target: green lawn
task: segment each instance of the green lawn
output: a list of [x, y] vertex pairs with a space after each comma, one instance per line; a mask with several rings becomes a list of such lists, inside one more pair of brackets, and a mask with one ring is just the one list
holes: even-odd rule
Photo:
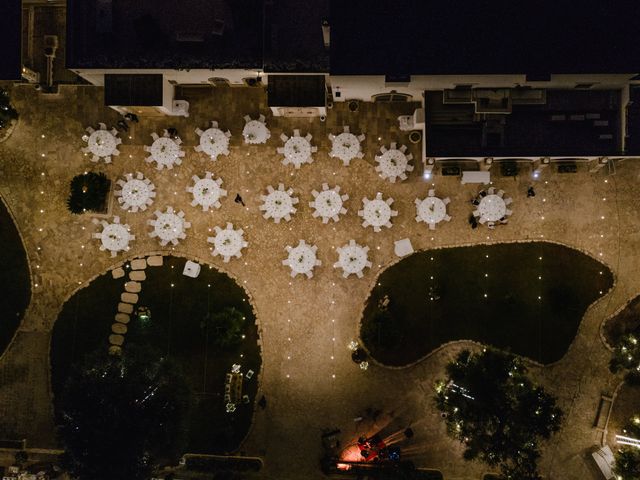
[[[226, 275], [205, 266], [197, 280], [181, 275], [185, 259], [165, 257], [163, 267], [147, 267], [147, 278], [143, 283], [139, 304], [151, 308], [151, 320], [144, 325], [132, 319], [124, 344], [137, 343], [154, 346], [161, 355], [169, 356], [180, 365], [194, 394], [195, 400], [189, 424], [187, 453], [220, 453], [235, 450], [251, 425], [253, 405], [257, 390], [257, 375], [261, 365], [255, 317], [244, 290]], [[62, 388], [69, 368], [86, 354], [97, 348], [108, 348], [108, 337], [124, 282], [123, 279], [115, 280], [107, 273], [73, 296], [65, 305], [54, 328], [51, 352], [53, 394]], [[214, 334], [202, 328], [201, 323], [207, 312], [213, 313], [227, 306], [238, 308], [246, 318], [245, 338], [239, 345], [226, 351], [215, 348], [212, 342]], [[250, 369], [256, 372], [253, 378], [244, 382], [243, 392], [249, 395], [251, 403], [239, 406], [234, 414], [226, 414], [223, 400], [225, 375], [234, 363], [241, 363], [243, 373]]]
[[5, 351], [23, 317], [31, 296], [31, 286], [27, 258], [21, 239], [12, 219], [3, 202], [0, 199], [0, 292], [0, 350], [0, 354]]
[[[533, 242], [443, 249], [416, 253], [402, 260], [382, 273], [366, 304], [361, 327], [361, 337], [374, 358], [388, 365], [405, 365], [417, 360], [444, 343], [461, 339], [473, 340], [511, 351], [546, 364], [559, 360], [563, 356], [574, 337], [586, 308], [612, 286], [614, 276], [606, 266], [576, 250], [544, 242]], [[389, 299], [387, 315], [381, 313], [381, 301], [387, 295]]]

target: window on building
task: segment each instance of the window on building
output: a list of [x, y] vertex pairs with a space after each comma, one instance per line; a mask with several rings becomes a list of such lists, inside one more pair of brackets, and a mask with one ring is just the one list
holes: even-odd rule
[[402, 93], [390, 92], [392, 93], [386, 93], [378, 94], [371, 97], [374, 102], [385, 102], [383, 103], [392, 102], [406, 102], [411, 101], [412, 97], [411, 95]]

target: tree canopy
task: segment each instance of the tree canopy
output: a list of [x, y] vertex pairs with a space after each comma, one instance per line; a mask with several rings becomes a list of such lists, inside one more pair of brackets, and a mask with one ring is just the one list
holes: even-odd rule
[[540, 456], [538, 445], [539, 439], [547, 439], [560, 428], [563, 413], [556, 405], [555, 399], [540, 387], [533, 384], [526, 374], [527, 370], [515, 356], [492, 349], [486, 349], [479, 353], [462, 352], [446, 367], [447, 379], [437, 382], [435, 399], [437, 407], [444, 414], [449, 434], [460, 441], [465, 447], [464, 458], [468, 460], [478, 459], [493, 467], [498, 467], [503, 477], [510, 480], [540, 480], [537, 470], [537, 460]]
[[111, 356], [101, 352], [88, 356], [85, 362], [69, 376], [62, 396], [59, 432], [66, 449], [64, 460], [70, 473], [81, 480], [146, 479], [160, 459], [169, 459], [180, 450], [185, 431], [184, 425], [190, 402], [190, 393], [182, 376], [173, 364], [148, 350], [130, 346], [119, 356]]

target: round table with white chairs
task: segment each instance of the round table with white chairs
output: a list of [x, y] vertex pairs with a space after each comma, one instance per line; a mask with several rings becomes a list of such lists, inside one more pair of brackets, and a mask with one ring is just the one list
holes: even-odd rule
[[111, 131], [99, 129], [89, 135], [87, 142], [89, 151], [93, 154], [99, 157], [107, 157], [113, 154], [117, 147], [117, 138]]
[[332, 157], [336, 157], [343, 161], [343, 164], [348, 166], [351, 160], [355, 158], [362, 158], [360, 139], [352, 133], [348, 132], [344, 132], [334, 137], [331, 135], [332, 145], [332, 149], [329, 155]]
[[282, 163], [291, 164], [296, 168], [300, 168], [304, 163], [312, 163], [313, 160], [311, 156], [312, 148], [310, 141], [306, 138], [301, 136], [296, 136], [294, 135], [287, 140], [284, 145], [284, 151], [285, 161]]
[[505, 217], [507, 213], [507, 209], [505, 201], [502, 197], [496, 194], [489, 194], [481, 199], [477, 208], [481, 219], [484, 219], [490, 222], [495, 222]]
[[149, 149], [150, 157], [146, 161], [155, 161], [159, 170], [163, 168], [172, 169], [175, 164], [180, 165], [182, 162], [181, 158], [184, 154], [177, 140], [166, 136], [156, 138]]
[[162, 246], [165, 246], [169, 243], [176, 246], [180, 239], [186, 238], [186, 229], [192, 225], [184, 219], [184, 212], [174, 212], [173, 207], [167, 207], [165, 212], [155, 211], [156, 219], [148, 221], [149, 225], [154, 227], [153, 231], [149, 234], [152, 237], [158, 237]]
[[362, 277], [364, 268], [371, 267], [371, 263], [368, 259], [368, 255], [369, 247], [359, 245], [352, 239], [349, 243], [337, 249], [338, 255], [338, 261], [334, 264], [334, 268], [341, 268], [343, 271], [343, 277], [347, 277], [352, 274], [354, 274], [360, 278]]
[[446, 215], [446, 203], [441, 199], [434, 196], [429, 196], [422, 200], [418, 199], [415, 201], [417, 212], [417, 219], [428, 224], [433, 225], [438, 223], [445, 219]]
[[330, 219], [337, 222], [340, 214], [344, 214], [348, 211], [344, 207], [344, 203], [349, 197], [345, 194], [341, 195], [339, 185], [330, 189], [325, 182], [322, 186], [322, 191], [318, 192], [315, 190], [311, 191], [315, 201], [310, 202], [309, 206], [314, 208], [313, 217], [322, 217], [323, 223], [327, 223]]
[[155, 187], [153, 183], [142, 175], [139, 171], [135, 178], [132, 173], [125, 174], [126, 181], [119, 180], [117, 183], [122, 189], [116, 190], [115, 193], [122, 209], [135, 213], [139, 210], [144, 210], [153, 203], [153, 198], [156, 196], [154, 191]]
[[271, 134], [265, 123], [258, 120], [248, 120], [243, 129], [243, 135], [245, 143], [250, 144], [264, 144], [270, 138]]
[[397, 179], [404, 180], [408, 177], [405, 173], [413, 171], [413, 166], [408, 163], [413, 158], [411, 154], [405, 154], [403, 150], [407, 147], [402, 146], [399, 150], [392, 144], [390, 149], [383, 148], [381, 155], [376, 155], [375, 159], [378, 164], [375, 168], [382, 178], [387, 179], [394, 184]]
[[127, 225], [116, 223], [106, 225], [101, 233], [101, 241], [103, 247], [113, 253], [118, 253], [116, 252], [127, 250], [130, 238], [130, 234]]
[[220, 155], [228, 155], [229, 153], [228, 146], [229, 148], [229, 134], [222, 131], [221, 129], [213, 127], [203, 131], [200, 135], [200, 150], [210, 156], [214, 161]]
[[283, 260], [282, 264], [290, 267], [291, 271], [291, 276], [294, 277], [300, 274], [304, 275], [308, 278], [313, 277], [313, 269], [317, 266], [321, 265], [321, 261], [316, 258], [317, 246], [313, 245], [308, 245], [304, 240], [300, 240], [298, 245], [294, 247], [288, 245], [285, 249], [288, 253], [287, 259]]
[[266, 219], [272, 218], [276, 224], [278, 223], [283, 219], [287, 221], [291, 220], [291, 214], [295, 213], [298, 210], [293, 206], [298, 203], [299, 199], [293, 196], [293, 188], [285, 189], [283, 183], [279, 184], [277, 190], [270, 186], [267, 187], [267, 195], [261, 195], [263, 203], [259, 208], [264, 211], [263, 216]]
[[218, 226], [214, 227], [215, 232], [215, 236], [206, 238], [208, 242], [213, 244], [212, 255], [223, 257], [223, 261], [226, 263], [233, 257], [240, 258], [242, 255], [241, 249], [248, 247], [248, 243], [244, 239], [242, 229], [234, 229], [233, 224], [228, 222], [224, 230]]
[[206, 172], [204, 177], [201, 178], [196, 175], [192, 176], [195, 185], [187, 187], [187, 192], [192, 193], [193, 197], [191, 204], [193, 206], [201, 206], [203, 211], [207, 211], [211, 208], [221, 208], [220, 198], [227, 195], [227, 191], [221, 187], [223, 182], [221, 178], [214, 179], [211, 172]]
[[129, 245], [130, 241], [134, 240], [135, 236], [131, 234], [129, 225], [120, 223], [120, 218], [114, 215], [112, 224], [104, 220], [99, 221], [96, 219], [93, 220], [94, 223], [102, 225], [103, 229], [101, 232], [92, 234], [94, 239], [99, 239], [101, 243], [100, 248], [101, 251], [110, 251], [112, 258], [116, 256], [118, 252], [129, 250]]
[[380, 232], [382, 227], [390, 228], [392, 226], [391, 219], [392, 216], [397, 216], [399, 212], [392, 210], [391, 205], [394, 202], [392, 198], [383, 199], [382, 195], [379, 191], [375, 198], [371, 200], [367, 198], [363, 198], [363, 209], [357, 212], [364, 219], [363, 226], [365, 227], [372, 226], [375, 232]]

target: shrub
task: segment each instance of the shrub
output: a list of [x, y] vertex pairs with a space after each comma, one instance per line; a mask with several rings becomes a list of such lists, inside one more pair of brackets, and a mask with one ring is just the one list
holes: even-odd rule
[[640, 478], [640, 450], [634, 447], [625, 447], [615, 452], [615, 457], [614, 472], [619, 480], [635, 480]]
[[227, 307], [215, 313], [210, 316], [202, 323], [202, 327], [208, 329], [209, 332], [213, 334], [213, 344], [221, 348], [228, 348], [238, 344], [242, 339], [242, 334], [246, 320], [245, 316], [238, 309], [231, 307]]
[[371, 320], [363, 322], [361, 333], [362, 341], [371, 348], [378, 348], [384, 350], [392, 349], [398, 346], [402, 338], [402, 333], [394, 321], [394, 318], [390, 310], [377, 310], [373, 315]]
[[9, 96], [7, 91], [3, 89], [0, 89], [0, 130], [6, 128], [11, 122], [13, 120], [18, 118], [18, 114], [16, 110], [11, 106]]
[[74, 214], [81, 214], [87, 211], [102, 212], [106, 211], [106, 201], [110, 186], [110, 182], [104, 173], [89, 172], [74, 177], [71, 181], [70, 186], [70, 195], [67, 201], [67, 208]]
[[614, 352], [610, 361], [609, 366], [611, 372], [616, 373], [623, 370], [627, 370], [625, 378], [628, 383], [634, 385], [640, 385], [640, 343], [635, 335], [631, 334], [627, 334], [622, 336], [615, 347]]

